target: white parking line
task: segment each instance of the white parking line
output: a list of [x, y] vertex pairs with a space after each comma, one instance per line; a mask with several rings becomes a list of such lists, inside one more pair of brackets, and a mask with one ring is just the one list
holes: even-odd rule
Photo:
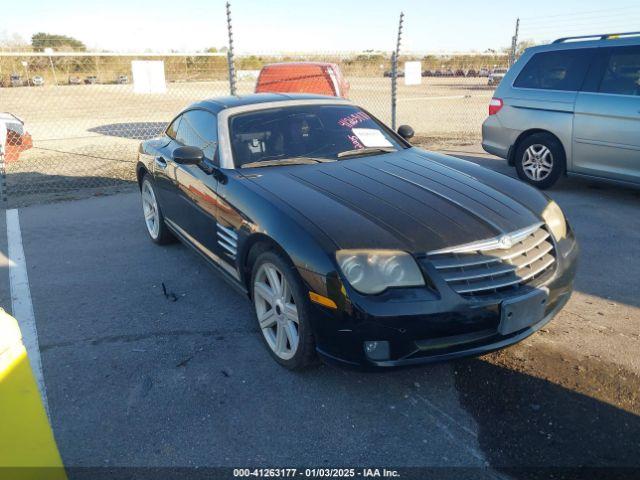
[[13, 317], [18, 321], [32, 370], [35, 377], [48, 415], [49, 411], [44, 380], [36, 325], [27, 273], [25, 256], [23, 248], [19, 217], [17, 209], [6, 210], [6, 220], [9, 266], [9, 274], [12, 310]]

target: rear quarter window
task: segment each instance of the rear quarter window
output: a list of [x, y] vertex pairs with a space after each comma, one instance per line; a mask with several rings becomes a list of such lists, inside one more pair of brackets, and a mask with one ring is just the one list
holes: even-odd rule
[[624, 47], [612, 48], [606, 63], [603, 77], [600, 86], [599, 91], [605, 93], [636, 96], [640, 95], [640, 46], [632, 46], [630, 47]]
[[596, 49], [577, 49], [575, 50], [567, 50], [537, 53], [527, 63], [514, 82], [514, 87], [522, 88], [552, 90], [578, 91], [583, 82], [592, 58], [594, 58]]

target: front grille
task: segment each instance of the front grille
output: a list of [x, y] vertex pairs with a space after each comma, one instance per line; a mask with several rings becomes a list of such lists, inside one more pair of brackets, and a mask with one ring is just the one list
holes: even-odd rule
[[536, 225], [502, 237], [428, 253], [427, 258], [453, 290], [464, 296], [481, 296], [508, 293], [524, 285], [537, 284], [553, 272], [556, 260], [554, 245], [549, 233], [543, 225]]

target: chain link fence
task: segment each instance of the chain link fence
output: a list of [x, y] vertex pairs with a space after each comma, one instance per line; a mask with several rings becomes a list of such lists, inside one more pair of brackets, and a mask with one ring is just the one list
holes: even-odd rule
[[[141, 141], [159, 135], [175, 114], [190, 103], [206, 98], [229, 95], [228, 58], [225, 53], [179, 54], [129, 54], [70, 52], [0, 52], [0, 123], [7, 130], [4, 160], [6, 204], [11, 207], [109, 192], [133, 185], [138, 148]], [[507, 55], [457, 55], [448, 56], [402, 55], [399, 60], [397, 107], [398, 124], [410, 124], [416, 132], [416, 142], [435, 148], [479, 142], [480, 129], [494, 87], [488, 85], [487, 77], [492, 69], [507, 66]], [[337, 64], [350, 84], [349, 98], [389, 124], [391, 117], [391, 55], [379, 53], [337, 53], [332, 54], [278, 55], [247, 55], [236, 57], [237, 93], [241, 95], [254, 92], [258, 73], [264, 65], [277, 62], [323, 61]], [[133, 72], [139, 62], [158, 62], [165, 78], [159, 85], [146, 85], [142, 90], [133, 81]], [[421, 61], [423, 71], [422, 84], [409, 86], [403, 83], [403, 66], [405, 61]]]

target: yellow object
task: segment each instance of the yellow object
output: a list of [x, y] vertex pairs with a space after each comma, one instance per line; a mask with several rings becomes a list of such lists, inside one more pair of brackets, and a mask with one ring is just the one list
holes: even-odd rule
[[0, 309], [0, 479], [25, 480], [66, 480], [66, 475], [34, 376], [32, 372], [19, 328], [15, 319]]
[[309, 292], [309, 298], [314, 302], [319, 304], [333, 309], [337, 309], [337, 304], [336, 306], [335, 302], [328, 298], [318, 294], [314, 292]]

